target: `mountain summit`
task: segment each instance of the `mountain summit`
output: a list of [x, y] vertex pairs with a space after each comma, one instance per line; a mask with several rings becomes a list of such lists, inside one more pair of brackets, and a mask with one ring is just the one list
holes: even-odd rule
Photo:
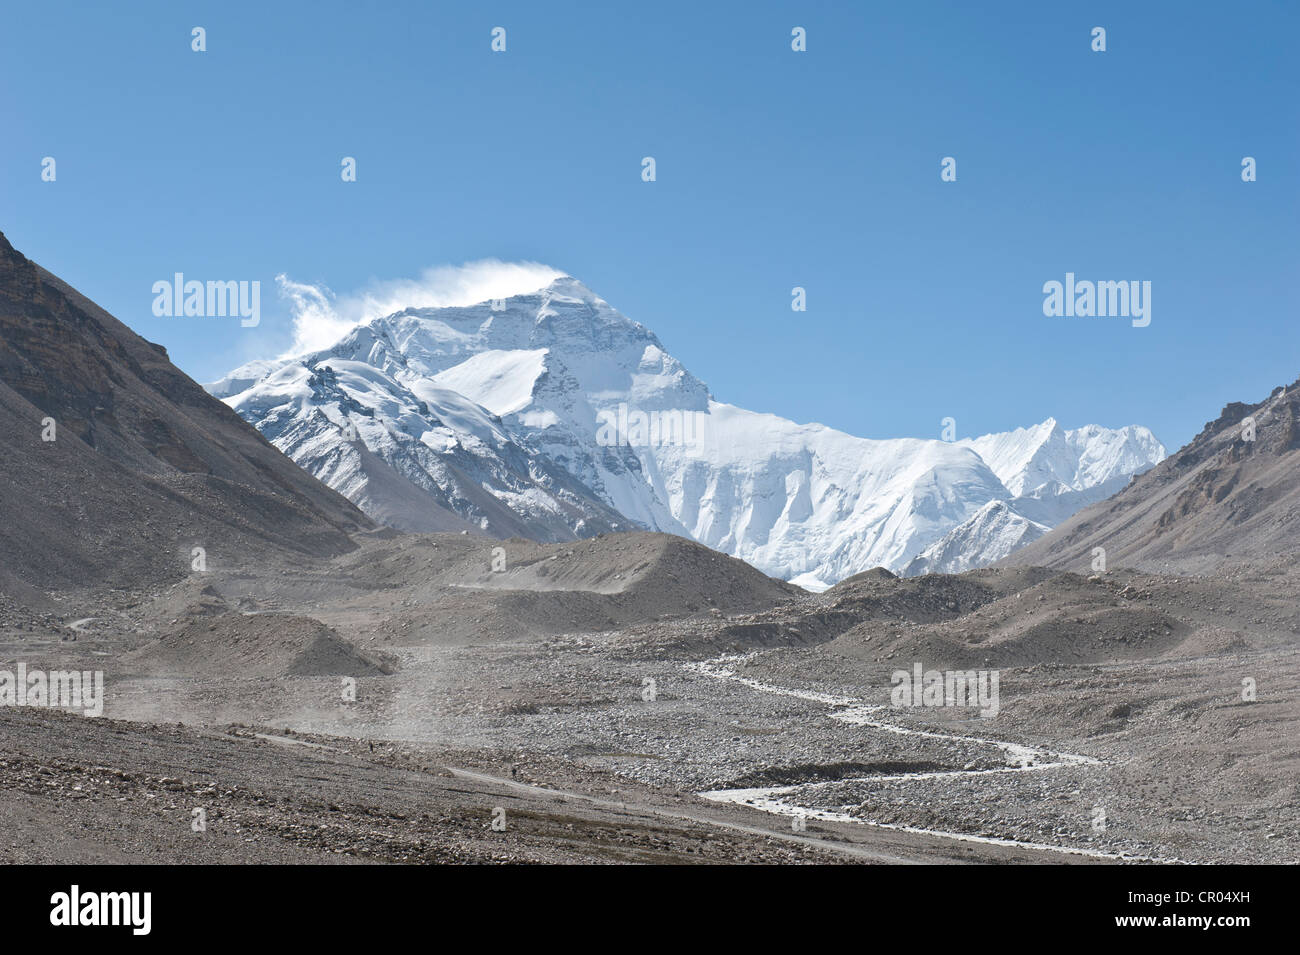
[[[359, 325], [328, 349], [289, 359], [245, 365], [208, 387], [290, 456], [377, 519], [400, 528], [422, 530], [448, 513], [490, 535], [561, 539], [636, 527], [678, 534], [745, 560], [767, 573], [816, 589], [877, 565], [899, 570], [992, 501], [1004, 501], [1036, 526], [1049, 527], [1164, 458], [1164, 449], [1145, 428], [1061, 430], [1055, 422], [967, 441], [861, 439], [818, 424], [802, 424], [718, 402], [646, 327], [625, 317], [575, 278], [564, 276], [531, 293], [463, 307], [404, 309]], [[1007, 555], [999, 543], [976, 545], [982, 563]]]

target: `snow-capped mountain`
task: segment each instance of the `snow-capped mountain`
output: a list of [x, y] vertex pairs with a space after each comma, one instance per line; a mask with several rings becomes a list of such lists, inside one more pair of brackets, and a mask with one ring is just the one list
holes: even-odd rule
[[501, 537], [519, 535], [549, 542], [634, 527], [559, 467], [522, 444], [499, 418], [459, 393], [417, 375], [401, 381], [365, 361], [317, 358], [277, 365], [263, 380], [226, 401], [288, 456], [378, 521], [404, 530], [424, 532], [477, 528]]
[[1035, 426], [958, 442], [980, 453], [1014, 498], [991, 501], [923, 551], [901, 570], [907, 576], [929, 573], [957, 573], [996, 562], [1027, 543], [1036, 540], [1077, 511], [1121, 490], [1135, 474], [1145, 471], [1165, 457], [1165, 449], [1146, 428], [1131, 426], [1114, 430], [1092, 425], [1066, 432], [1051, 418]]
[[1016, 509], [1037, 522], [1053, 526], [1071, 514], [1120, 490], [1132, 475], [1146, 470], [1166, 457], [1166, 450], [1148, 429], [1136, 425], [1113, 430], [1094, 425], [1064, 431], [1052, 417], [1037, 426], [957, 442], [972, 448], [986, 461], [1016, 500]]
[[1034, 428], [960, 442], [911, 439], [870, 440], [721, 403], [646, 328], [626, 318], [572, 277], [563, 277], [534, 292], [473, 306], [407, 309], [360, 324], [329, 349], [289, 360], [250, 363], [209, 387], [287, 454], [377, 519], [405, 529], [429, 530], [425, 506], [443, 522], [449, 512], [494, 536], [584, 536], [619, 527], [639, 526], [693, 538], [777, 576], [816, 589], [877, 565], [899, 570], [994, 501], [1013, 502], [1016, 513], [1036, 525], [1052, 526], [1110, 486], [1164, 458], [1164, 449], [1145, 428], [1061, 430], [1052, 419]]
[[975, 514], [930, 545], [902, 569], [905, 576], [915, 576], [928, 573], [959, 573], [996, 562], [1020, 547], [1042, 536], [1050, 530], [1049, 526], [1031, 520], [1016, 512], [1012, 504], [1003, 500], [993, 500], [977, 510]]

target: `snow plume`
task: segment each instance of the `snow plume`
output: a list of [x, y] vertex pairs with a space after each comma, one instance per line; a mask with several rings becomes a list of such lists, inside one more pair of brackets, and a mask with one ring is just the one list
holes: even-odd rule
[[535, 291], [564, 276], [563, 272], [536, 262], [503, 262], [492, 258], [454, 266], [442, 266], [426, 269], [416, 279], [400, 279], [375, 282], [359, 292], [337, 295], [326, 287], [296, 282], [283, 274], [276, 276], [281, 295], [288, 300], [293, 317], [294, 342], [282, 357], [292, 357], [332, 346], [352, 328], [375, 318], [387, 316], [403, 309], [465, 306]]

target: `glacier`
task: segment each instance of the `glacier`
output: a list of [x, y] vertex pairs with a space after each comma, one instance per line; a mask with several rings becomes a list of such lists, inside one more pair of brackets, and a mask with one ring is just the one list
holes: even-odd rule
[[1033, 427], [957, 441], [861, 438], [818, 424], [804, 424], [722, 403], [645, 326], [630, 320], [569, 275], [532, 292], [468, 306], [405, 309], [366, 320], [323, 351], [249, 363], [207, 387], [291, 458], [384, 524], [411, 531], [463, 529], [494, 536], [562, 540], [639, 527], [688, 537], [808, 589], [821, 590], [852, 574], [878, 566], [905, 573], [953, 572], [999, 559], [1166, 457], [1164, 447], [1145, 427], [1063, 429], [1051, 418]]

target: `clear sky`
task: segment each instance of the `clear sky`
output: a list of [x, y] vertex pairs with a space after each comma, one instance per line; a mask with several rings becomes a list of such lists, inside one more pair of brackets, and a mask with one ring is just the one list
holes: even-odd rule
[[[545, 263], [576, 276], [627, 315], [645, 324], [722, 400], [871, 437], [936, 436], [948, 415], [962, 437], [1056, 418], [1064, 425], [1146, 423], [1171, 449], [1185, 442], [1229, 400], [1256, 400], [1300, 375], [1300, 2], [689, 3], [421, 2], [96, 3], [9, 4], [0, 36], [0, 228], [16, 246], [169, 351], [179, 367], [204, 382], [251, 358], [278, 355], [292, 340], [290, 303], [276, 294], [276, 274], [346, 294], [434, 267], [491, 258]], [[251, 330], [228, 318], [155, 318], [151, 285], [180, 271], [189, 278], [262, 282], [262, 323]], [[1082, 279], [1151, 281], [1151, 325], [1138, 329], [1122, 318], [1045, 318], [1042, 285], [1069, 272]], [[942, 157], [957, 159], [957, 182], [940, 181]], [[342, 157], [357, 158], [357, 182], [341, 181]], [[1241, 181], [1242, 157], [1257, 159], [1257, 182]], [[807, 289], [807, 312], [791, 311], [792, 287]], [[207, 52], [191, 51], [192, 27], [206, 28]], [[642, 182], [642, 157], [656, 158], [657, 182]], [[793, 27], [807, 29], [807, 52], [791, 51]], [[1093, 26], [1106, 28], [1106, 53], [1091, 50]], [[493, 27], [506, 28], [506, 52], [491, 52]], [[41, 181], [45, 156], [56, 159], [56, 181]]]

